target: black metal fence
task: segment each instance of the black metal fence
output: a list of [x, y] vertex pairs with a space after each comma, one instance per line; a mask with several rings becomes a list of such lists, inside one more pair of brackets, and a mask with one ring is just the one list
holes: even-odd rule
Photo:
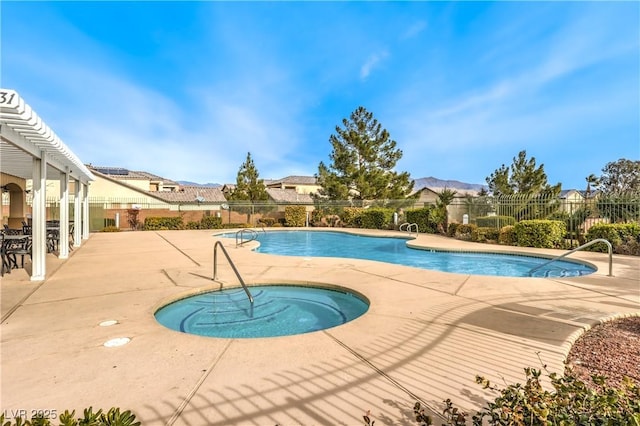
[[[591, 198], [565, 198], [530, 195], [522, 195], [495, 197], [456, 197], [447, 207], [448, 223], [476, 223], [478, 218], [495, 216], [497, 220], [493, 221], [496, 227], [526, 219], [552, 219], [566, 221], [568, 232], [585, 231], [594, 224], [600, 223], [640, 222], [640, 193], [631, 193], [612, 196], [599, 196]], [[146, 198], [97, 198], [89, 197], [90, 231], [99, 231], [108, 226], [117, 226], [123, 229], [130, 227], [131, 212], [135, 210], [139, 222], [150, 216], [182, 216], [185, 222], [198, 221], [204, 216], [216, 216], [221, 218], [224, 224], [245, 224], [256, 225], [259, 219], [270, 217], [276, 222], [284, 223], [284, 213], [287, 206], [302, 204], [263, 202], [257, 203], [243, 202], [235, 202], [200, 204], [194, 203], [181, 204], [156, 201]], [[395, 209], [400, 212], [435, 204], [435, 202], [418, 202], [414, 200], [378, 200], [353, 202], [346, 201], [336, 201], [316, 202], [312, 204], [303, 204], [311, 219], [313, 210], [319, 210], [328, 215], [340, 215], [345, 207], [361, 207], [368, 208], [383, 207]], [[60, 201], [53, 198], [47, 200], [48, 219], [59, 219]], [[71, 199], [69, 210], [71, 219], [74, 220], [74, 203]], [[509, 218], [502, 223], [500, 218]]]

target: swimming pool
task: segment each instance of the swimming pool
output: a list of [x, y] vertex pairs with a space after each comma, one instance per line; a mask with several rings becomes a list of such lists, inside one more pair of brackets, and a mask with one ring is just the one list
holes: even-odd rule
[[318, 287], [283, 285], [256, 285], [249, 288], [255, 302], [250, 303], [247, 296], [242, 288], [234, 288], [203, 293], [178, 300], [159, 309], [155, 314], [156, 320], [164, 326], [177, 331], [203, 336], [229, 338], [245, 338], [268, 337], [302, 334], [334, 327], [353, 320], [364, 314], [369, 308], [368, 302], [363, 298], [348, 291]]
[[[415, 249], [407, 246], [407, 238], [366, 236], [348, 233], [331, 231], [271, 231], [267, 232], [259, 232], [257, 240], [261, 243], [256, 252], [292, 256], [315, 257], [340, 257], [372, 260], [446, 272], [465, 274], [519, 277], [565, 277], [586, 275], [595, 272], [594, 268], [583, 263], [565, 260], [556, 261], [537, 270], [530, 276], [530, 270], [548, 261], [550, 259], [530, 255], [443, 251]], [[217, 236], [235, 237], [235, 233], [226, 233]]]

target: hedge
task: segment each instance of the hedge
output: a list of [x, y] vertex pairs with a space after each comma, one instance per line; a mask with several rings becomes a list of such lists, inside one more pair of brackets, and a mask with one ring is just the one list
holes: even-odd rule
[[499, 244], [508, 245], [512, 245], [510, 246], [516, 245], [516, 240], [517, 242], [515, 231], [515, 226], [509, 225], [501, 228], [499, 232], [499, 236], [498, 241]]
[[306, 206], [285, 206], [285, 220], [286, 226], [291, 227], [300, 227], [305, 226], [306, 222]]
[[147, 217], [144, 221], [144, 230], [175, 230], [184, 229], [184, 226], [182, 217]]
[[471, 236], [471, 240], [477, 242], [498, 242], [499, 240], [500, 230], [493, 227], [479, 227], [472, 229]]
[[387, 229], [392, 222], [395, 209], [389, 208], [370, 208], [363, 211], [360, 216], [360, 225], [362, 228], [373, 229]]
[[566, 225], [563, 221], [545, 220], [524, 220], [514, 224], [514, 230], [516, 237], [516, 241], [518, 246], [542, 248], [552, 248], [560, 246], [563, 242], [566, 231]]
[[361, 227], [361, 216], [364, 210], [363, 208], [359, 207], [345, 207], [339, 215], [340, 219], [343, 223], [344, 226], [349, 227]]
[[418, 226], [418, 231], [424, 233], [436, 233], [438, 223], [438, 214], [436, 206], [425, 206], [424, 208], [414, 209], [410, 209], [405, 212], [405, 218], [407, 223], [416, 223]]
[[[606, 239], [612, 244], [614, 252], [622, 254], [637, 254], [633, 252], [629, 253], [628, 249], [621, 247], [630, 245], [634, 242], [638, 243], [640, 238], [640, 224], [636, 223], [622, 223], [618, 224], [596, 224], [589, 228], [585, 237], [588, 242], [600, 238]], [[608, 251], [607, 246], [603, 243], [597, 243], [585, 249], [591, 251], [604, 252]]]

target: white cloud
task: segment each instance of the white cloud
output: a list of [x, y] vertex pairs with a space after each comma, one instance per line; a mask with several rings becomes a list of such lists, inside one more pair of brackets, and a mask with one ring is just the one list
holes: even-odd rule
[[413, 38], [417, 36], [424, 31], [427, 27], [427, 21], [421, 20], [416, 22], [412, 25], [407, 28], [404, 33], [401, 34], [400, 39], [408, 39]]
[[373, 68], [375, 68], [382, 61], [388, 57], [388, 51], [380, 51], [382, 52], [375, 53], [369, 56], [365, 62], [362, 66], [360, 72], [360, 78], [364, 80], [368, 78]]

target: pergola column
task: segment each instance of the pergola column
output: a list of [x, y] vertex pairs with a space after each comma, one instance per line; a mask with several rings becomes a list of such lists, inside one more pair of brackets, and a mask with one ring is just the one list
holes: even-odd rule
[[74, 247], [78, 247], [81, 245], [82, 233], [82, 224], [83, 220], [82, 216], [81, 195], [81, 184], [80, 180], [75, 180], [74, 185]]
[[83, 188], [82, 195], [83, 206], [82, 229], [82, 239], [87, 240], [89, 236], [90, 229], [89, 228], [90, 223], [89, 220], [89, 195], [88, 197], [89, 188], [88, 184], [82, 184], [82, 190]]
[[69, 177], [68, 168], [60, 174], [60, 213], [59, 236], [59, 258], [64, 259], [68, 258], [69, 254]]
[[39, 158], [33, 158], [32, 163], [33, 186], [32, 219], [32, 268], [31, 281], [41, 281], [45, 279], [46, 273], [46, 255], [47, 251], [46, 236], [46, 179], [47, 161], [46, 154], [43, 150]]

